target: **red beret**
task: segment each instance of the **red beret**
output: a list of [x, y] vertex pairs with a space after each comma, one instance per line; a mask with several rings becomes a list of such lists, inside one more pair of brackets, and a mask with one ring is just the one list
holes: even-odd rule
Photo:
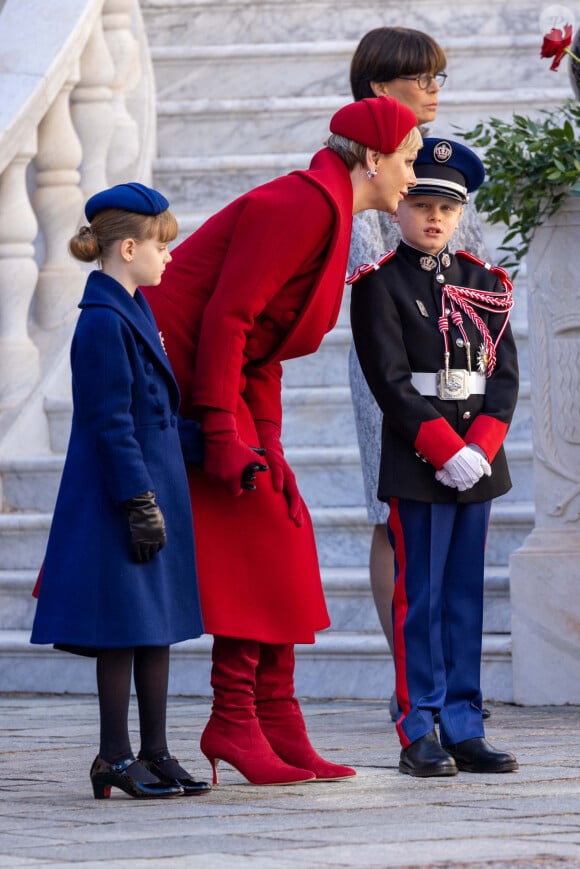
[[336, 112], [330, 121], [330, 131], [385, 154], [393, 153], [404, 138], [419, 122], [413, 111], [392, 97], [382, 96], [364, 99], [348, 104]]

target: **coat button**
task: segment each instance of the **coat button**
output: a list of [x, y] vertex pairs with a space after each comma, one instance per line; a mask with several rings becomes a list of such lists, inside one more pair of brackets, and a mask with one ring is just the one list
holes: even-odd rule
[[464, 347], [464, 343], [463, 339], [459, 338], [457, 338], [455, 343], [458, 348], [462, 348]]
[[149, 393], [153, 395], [157, 394], [158, 390], [158, 385], [155, 383], [150, 383], [148, 389]]
[[151, 374], [153, 372], [154, 368], [153, 364], [150, 362], [148, 362], [145, 366], [145, 370], [147, 374]]
[[298, 315], [297, 311], [290, 310], [284, 313], [282, 318], [284, 322], [288, 324], [292, 323], [296, 320]]
[[471, 412], [469, 411], [465, 411], [462, 416], [463, 419], [465, 420], [469, 420], [471, 417]]

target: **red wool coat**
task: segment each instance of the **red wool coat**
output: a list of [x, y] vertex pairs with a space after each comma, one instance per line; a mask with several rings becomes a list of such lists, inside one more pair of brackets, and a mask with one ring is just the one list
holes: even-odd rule
[[[337, 320], [346, 273], [352, 221], [353, 194], [349, 173], [343, 161], [327, 148], [315, 154], [309, 170], [292, 173], [248, 192], [216, 214], [172, 252], [173, 260], [166, 269], [160, 288], [144, 289], [153, 311], [182, 394], [182, 414], [196, 418], [203, 406], [235, 413], [240, 436], [250, 447], [260, 444], [253, 420], [266, 419], [281, 425], [281, 361], [314, 352]], [[313, 643], [315, 631], [329, 626], [311, 521], [305, 506], [303, 527], [297, 527], [289, 517], [285, 495], [273, 490], [269, 472], [257, 474], [256, 490], [233, 497], [222, 483], [191, 464], [188, 468], [204, 625], [209, 633], [277, 643]]]

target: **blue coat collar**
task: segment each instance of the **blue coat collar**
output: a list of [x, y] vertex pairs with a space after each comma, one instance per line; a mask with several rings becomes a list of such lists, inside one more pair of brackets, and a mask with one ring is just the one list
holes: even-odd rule
[[162, 345], [160, 335], [148, 302], [138, 288], [133, 298], [118, 281], [99, 270], [94, 270], [89, 274], [83, 296], [78, 306], [82, 309], [90, 307], [108, 307], [115, 311], [129, 324], [175, 382], [171, 367]]

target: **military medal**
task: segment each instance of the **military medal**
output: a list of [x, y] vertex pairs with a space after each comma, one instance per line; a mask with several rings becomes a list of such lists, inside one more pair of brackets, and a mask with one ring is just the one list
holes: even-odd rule
[[485, 374], [489, 363], [489, 354], [487, 348], [483, 342], [479, 347], [476, 355], [477, 367], [479, 374]]

